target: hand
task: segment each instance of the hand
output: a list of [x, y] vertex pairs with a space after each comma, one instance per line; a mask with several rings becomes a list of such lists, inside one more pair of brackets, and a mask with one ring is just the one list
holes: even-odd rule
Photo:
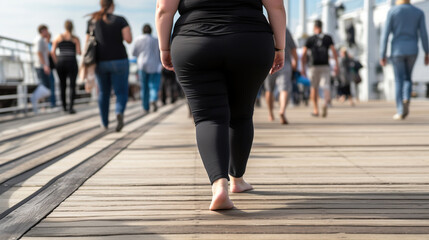
[[388, 59], [384, 58], [380, 60], [380, 65], [384, 67], [387, 65], [387, 60]]
[[291, 65], [293, 70], [295, 71], [297, 68], [297, 62], [294, 60], [293, 59]]
[[46, 75], [50, 75], [51, 71], [50, 67], [46, 65], [45, 64], [43, 68]]
[[306, 77], [307, 77], [307, 74], [305, 69], [304, 67], [302, 71], [301, 69], [301, 76]]
[[273, 74], [277, 72], [283, 68], [284, 67], [285, 55], [284, 51], [276, 51], [275, 53], [274, 62], [273, 60], [273, 65], [270, 71], [270, 74]]
[[429, 66], [429, 54], [426, 54], [425, 56], [424, 63], [426, 66]]
[[173, 65], [172, 62], [170, 50], [163, 50], [165, 51], [161, 51], [161, 60], [163, 67], [170, 71], [174, 71]]

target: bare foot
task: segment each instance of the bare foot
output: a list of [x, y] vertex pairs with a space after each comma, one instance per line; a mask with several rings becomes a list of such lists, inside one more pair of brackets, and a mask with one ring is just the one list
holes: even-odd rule
[[285, 115], [280, 113], [280, 122], [282, 125], [286, 125], [289, 124], [285, 116]]
[[211, 204], [209, 208], [211, 211], [222, 210], [228, 210], [233, 208], [234, 206], [233, 202], [230, 200], [228, 192], [228, 180], [224, 178], [223, 178], [214, 182], [212, 186], [212, 191], [213, 195]]
[[271, 114], [273, 113], [269, 114], [269, 119], [268, 117], [269, 121], [273, 122], [274, 120], [275, 122], [275, 118], [273, 114]]
[[242, 176], [242, 178], [235, 178], [230, 176], [231, 181], [230, 190], [233, 193], [239, 193], [248, 191], [253, 189], [252, 185], [251, 185], [244, 180]]

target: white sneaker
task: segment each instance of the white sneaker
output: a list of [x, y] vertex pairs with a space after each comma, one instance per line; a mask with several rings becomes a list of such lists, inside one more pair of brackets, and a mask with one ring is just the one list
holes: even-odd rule
[[393, 117], [393, 120], [403, 120], [403, 116], [399, 114], [395, 114]]

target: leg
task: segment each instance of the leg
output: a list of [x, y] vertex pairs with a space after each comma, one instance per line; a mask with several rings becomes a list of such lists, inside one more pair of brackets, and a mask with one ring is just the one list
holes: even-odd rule
[[403, 89], [406, 76], [406, 70], [405, 61], [403, 57], [392, 57], [392, 61], [394, 69], [395, 78], [396, 96], [396, 100], [397, 114], [401, 116], [403, 116], [403, 96], [404, 91]]
[[[233, 205], [228, 196], [227, 182], [229, 179], [228, 173], [229, 155], [229, 121], [230, 117], [228, 101], [228, 94], [225, 82], [226, 80], [222, 65], [223, 61], [220, 54], [222, 48], [221, 44], [211, 38], [205, 37], [190, 37], [178, 36], [174, 38], [172, 45], [172, 58], [179, 81], [184, 91], [191, 109], [196, 127], [196, 135], [198, 148], [205, 168], [209, 177], [212, 187], [213, 196], [210, 210], [231, 209]], [[204, 54], [201, 54], [200, 49], [207, 49]]]
[[149, 92], [150, 90], [149, 99], [150, 103], [154, 106], [154, 111], [158, 110], [157, 109], [157, 105], [160, 83], [160, 74], [156, 73], [152, 74], [150, 74], [149, 81]]
[[[255, 102], [259, 89], [267, 75], [272, 64], [274, 52], [271, 52], [266, 49], [273, 49], [272, 45], [273, 43], [269, 36], [263, 34], [257, 37], [258, 41], [251, 41], [244, 43], [241, 41], [237, 41], [237, 46], [232, 45], [228, 52], [229, 52], [227, 63], [229, 67], [229, 73], [227, 79], [230, 113], [229, 135], [230, 149], [229, 172], [231, 176], [231, 192], [241, 192], [252, 189], [252, 186], [244, 181], [243, 177], [245, 173], [254, 137], [253, 116]], [[254, 49], [250, 52], [246, 49]]]
[[76, 96], [76, 84], [78, 72], [78, 69], [77, 62], [76, 62], [72, 64], [71, 63], [69, 71], [70, 87], [70, 105], [69, 109], [70, 113], [75, 113], [74, 108], [74, 103]]
[[51, 97], [50, 95], [51, 106], [52, 108], [56, 107], [56, 100], [55, 89], [56, 91], [55, 87], [56, 87], [55, 83], [55, 79], [53, 70], [51, 70], [50, 79], [50, 85]]
[[276, 81], [276, 79], [278, 75], [278, 73], [277, 73], [273, 75], [270, 75], [266, 78], [264, 82], [265, 90], [265, 97], [269, 113], [269, 119], [270, 121], [274, 121], [275, 120], [273, 112], [274, 104], [274, 92]]
[[116, 114], [121, 114], [122, 116], [125, 111], [128, 100], [128, 93], [129, 85], [128, 81], [129, 75], [129, 64], [128, 59], [124, 59], [126, 60], [121, 60], [113, 61], [113, 72], [111, 73], [112, 85], [117, 99], [116, 100], [116, 106], [115, 110]]
[[286, 118], [286, 110], [289, 100], [290, 97], [288, 93], [292, 91], [293, 87], [292, 80], [292, 67], [288, 64], [283, 68], [285, 68], [284, 72], [281, 77], [277, 80], [277, 86], [280, 91], [280, 96], [279, 100], [280, 104], [280, 109], [279, 113], [281, 121], [281, 124], [288, 124], [288, 122]]
[[99, 97], [98, 102], [103, 126], [107, 129], [109, 122], [108, 118], [110, 101], [111, 89], [112, 86], [111, 75], [109, 71], [111, 66], [110, 66], [109, 62], [101, 62], [97, 64], [96, 74], [96, 78], [98, 83], [99, 89]]
[[145, 111], [149, 111], [149, 88], [148, 84], [149, 80], [149, 74], [148, 74], [142, 70], [139, 70], [139, 75], [141, 86], [141, 92], [142, 106]]
[[406, 118], [409, 114], [409, 110], [411, 98], [412, 90], [412, 71], [414, 67], [414, 65], [416, 61], [417, 56], [412, 55], [414, 56], [407, 56], [406, 59], [406, 65], [405, 63], [406, 71], [406, 76], [404, 84], [404, 90], [403, 101], [404, 107], [403, 118]]
[[309, 69], [311, 85], [310, 94], [310, 98], [313, 105], [313, 110], [312, 115], [314, 116], [318, 116], [319, 114], [319, 109], [318, 105], [319, 97], [319, 93], [320, 75], [317, 67], [312, 67]]
[[57, 72], [59, 77], [60, 85], [60, 94], [62, 105], [64, 111], [67, 111], [66, 93], [67, 81], [67, 72], [64, 65], [63, 65], [64, 63], [59, 62], [57, 65]]

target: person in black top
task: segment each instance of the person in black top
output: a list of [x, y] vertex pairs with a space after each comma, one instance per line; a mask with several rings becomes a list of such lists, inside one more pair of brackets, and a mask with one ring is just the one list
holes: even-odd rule
[[124, 113], [128, 99], [128, 89], [129, 63], [127, 53], [123, 41], [130, 43], [132, 42], [131, 28], [125, 18], [113, 14], [115, 6], [113, 0], [100, 0], [101, 10], [92, 14], [91, 19], [88, 23], [87, 36], [87, 43], [93, 28], [97, 43], [96, 52], [96, 62], [97, 60], [96, 76], [99, 88], [99, 105], [102, 122], [103, 127], [107, 129], [109, 121], [108, 119], [111, 89], [113, 87], [116, 97], [116, 110], [117, 124], [116, 131], [120, 131], [124, 124]]
[[[279, 0], [158, 0], [156, 19], [162, 63], [166, 69], [175, 71], [190, 105], [196, 127], [197, 142], [200, 154], [212, 185], [213, 198], [209, 210], [231, 209], [234, 205], [229, 197], [227, 180], [231, 180], [231, 192], [237, 193], [251, 190], [252, 186], [243, 179], [253, 140], [254, 129], [252, 119], [256, 97], [262, 83], [270, 70], [274, 73], [283, 68], [285, 55], [286, 17], [283, 1]], [[178, 9], [181, 16], [175, 24], [171, 46], [170, 37], [174, 15]], [[263, 4], [267, 10], [270, 24], [263, 14]]]
[[331, 51], [336, 63], [335, 71], [338, 76], [339, 64], [336, 51], [333, 40], [329, 35], [322, 33], [322, 23], [320, 20], [316, 20], [314, 26], [314, 31], [315, 35], [307, 39], [305, 46], [303, 47], [302, 60], [302, 75], [307, 76], [306, 66], [307, 62], [307, 53], [310, 53], [310, 62], [311, 66], [309, 72], [311, 83], [311, 93], [310, 93], [314, 108], [311, 116], [319, 117], [318, 99], [319, 101], [319, 85], [323, 86], [325, 103], [323, 107], [322, 117], [326, 117], [328, 104], [330, 100], [330, 80], [329, 49]]
[[[74, 114], [75, 112], [74, 108], [73, 108], [76, 95], [76, 83], [78, 71], [78, 67], [77, 63], [76, 56], [81, 54], [80, 42], [79, 38], [73, 35], [73, 24], [70, 20], [66, 20], [65, 25], [66, 32], [60, 35], [54, 40], [51, 52], [51, 56], [56, 64], [57, 72], [60, 80], [61, 98], [63, 109], [64, 111], [68, 111], [70, 114]], [[67, 78], [69, 78], [70, 84], [70, 103], [67, 109], [66, 93], [67, 83]], [[57, 57], [56, 51], [58, 47], [59, 51], [59, 55]]]

